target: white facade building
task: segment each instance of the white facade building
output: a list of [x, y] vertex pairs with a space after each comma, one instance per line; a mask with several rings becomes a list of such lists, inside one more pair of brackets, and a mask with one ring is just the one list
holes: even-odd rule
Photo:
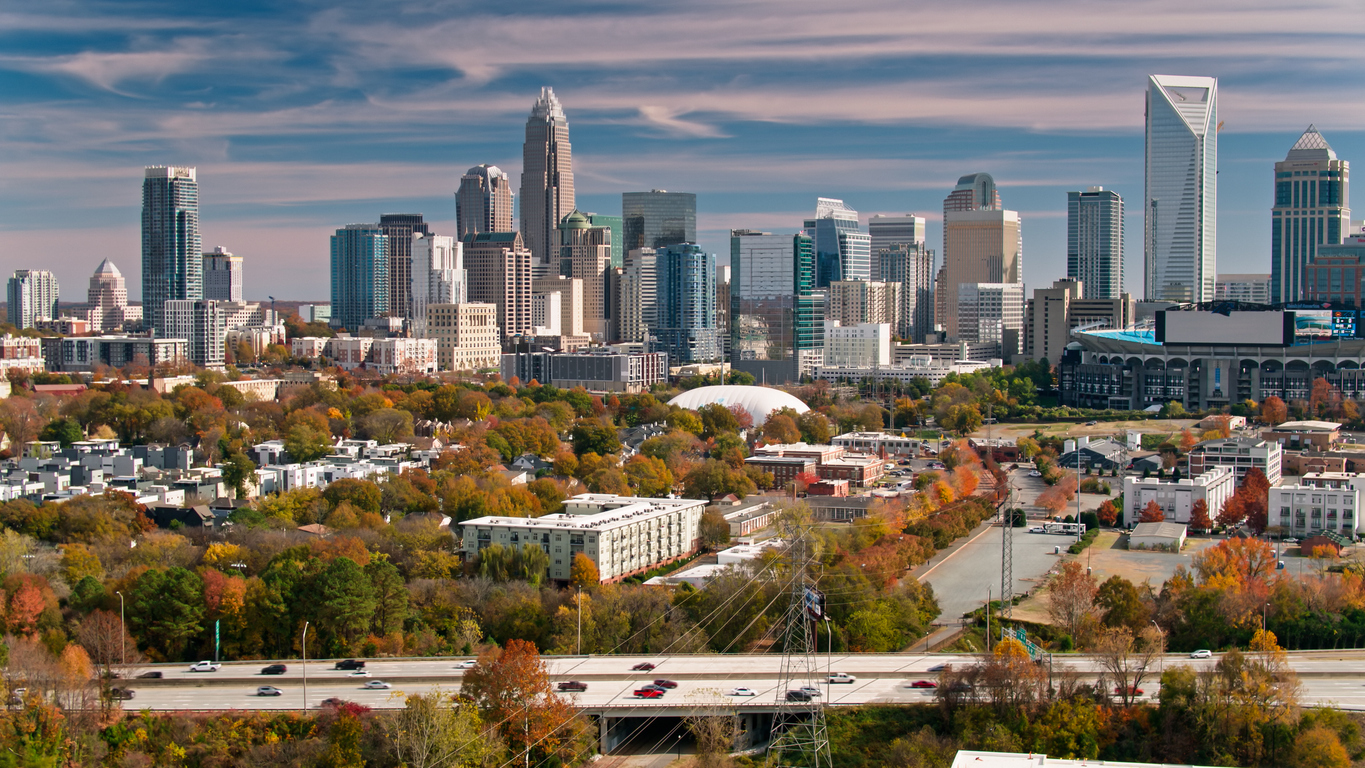
[[354, 370], [360, 367], [368, 360], [370, 352], [375, 340], [369, 337], [359, 337], [341, 336], [327, 340], [323, 352], [331, 361], [344, 370]]
[[412, 338], [375, 339], [370, 351], [370, 359], [367, 367], [383, 375], [392, 374], [431, 374], [436, 372], [438, 363], [437, 340], [429, 338], [422, 339]]
[[888, 366], [892, 363], [891, 342], [893, 326], [889, 323], [862, 323], [855, 325], [845, 326], [837, 320], [826, 320], [825, 325], [825, 346], [824, 363], [826, 367], [867, 367]]
[[1248, 471], [1253, 468], [1260, 469], [1272, 486], [1277, 485], [1281, 482], [1281, 467], [1282, 449], [1278, 443], [1256, 438], [1234, 437], [1204, 441], [1196, 445], [1189, 453], [1188, 462], [1191, 475], [1201, 474], [1214, 466], [1228, 466], [1235, 471], [1238, 484], [1242, 483]]
[[228, 251], [223, 246], [217, 246], [212, 252], [202, 254], [204, 285], [204, 298], [209, 300], [244, 302], [244, 285], [243, 258]]
[[1149, 502], [1154, 501], [1162, 508], [1165, 522], [1189, 524], [1192, 507], [1196, 501], [1202, 500], [1206, 503], [1210, 520], [1216, 518], [1226, 502], [1236, 492], [1236, 478], [1232, 469], [1224, 466], [1214, 466], [1199, 476], [1177, 480], [1144, 479], [1125, 476], [1123, 483], [1124, 521], [1130, 524], [1135, 522]]
[[1007, 356], [1019, 353], [1019, 348], [1005, 349], [1006, 330], [1014, 330], [1013, 343], [1017, 345], [1022, 338], [1024, 323], [1024, 287], [1022, 283], [963, 283], [958, 286], [957, 300], [958, 324], [958, 340], [972, 342], [990, 342], [1001, 343], [1003, 354]]
[[485, 303], [465, 303], [461, 304], [431, 304], [427, 310], [430, 337], [436, 342], [438, 367], [443, 371], [477, 370], [500, 367], [501, 361], [501, 334], [497, 324], [496, 305]]
[[1144, 222], [1144, 299], [1148, 301], [1211, 302], [1216, 282], [1217, 112], [1217, 79], [1208, 77], [1151, 75], [1146, 95], [1145, 192], [1141, 215]]
[[845, 382], [856, 383], [864, 379], [908, 383], [917, 378], [924, 378], [935, 388], [951, 373], [964, 374], [1001, 366], [1003, 362], [999, 358], [986, 361], [959, 360], [955, 361], [936, 361], [926, 355], [899, 359], [894, 366], [882, 367], [841, 367], [821, 366], [816, 369], [814, 377], [833, 383]]
[[582, 494], [566, 500], [564, 513], [533, 518], [483, 517], [462, 522], [463, 552], [467, 559], [475, 558], [480, 551], [496, 543], [505, 548], [520, 548], [526, 545], [540, 546], [549, 556], [548, 579], [568, 581], [574, 556], [580, 551], [595, 562], [602, 582], [614, 582], [690, 555], [700, 547], [700, 520], [706, 503], [699, 500], [626, 497], [609, 494]]
[[1361, 492], [1357, 487], [1346, 485], [1334, 488], [1303, 485], [1288, 485], [1269, 488], [1267, 525], [1280, 527], [1285, 534], [1301, 538], [1330, 531], [1352, 539], [1356, 538], [1360, 530], [1359, 507]]
[[58, 316], [59, 284], [54, 274], [46, 270], [25, 270], [16, 270], [8, 282], [7, 297], [7, 321], [20, 329], [33, 327], [38, 319], [53, 319]]
[[167, 300], [163, 305], [164, 337], [187, 339], [189, 360], [195, 365], [207, 368], [222, 368], [225, 362], [225, 342], [228, 325], [227, 313], [223, 310], [226, 302], [202, 300]]
[[532, 322], [534, 335], [541, 336], [561, 336], [562, 322], [562, 294], [557, 291], [546, 293], [532, 293]]
[[415, 337], [424, 339], [427, 335], [427, 311], [430, 304], [454, 304], [467, 302], [466, 274], [463, 264], [462, 242], [448, 236], [414, 233], [412, 242], [411, 289], [412, 299], [410, 325]]

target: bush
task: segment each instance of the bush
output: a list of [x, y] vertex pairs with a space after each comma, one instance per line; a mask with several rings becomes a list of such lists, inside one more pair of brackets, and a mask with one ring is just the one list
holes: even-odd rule
[[1069, 554], [1077, 555], [1081, 553], [1094, 542], [1099, 533], [1099, 529], [1088, 529], [1082, 536], [1078, 542], [1072, 544], [1068, 549]]

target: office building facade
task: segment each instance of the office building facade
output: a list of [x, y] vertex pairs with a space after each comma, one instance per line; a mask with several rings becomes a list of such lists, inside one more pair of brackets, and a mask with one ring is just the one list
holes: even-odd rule
[[1312, 302], [1344, 304], [1360, 308], [1365, 306], [1365, 234], [1346, 237], [1344, 242], [1337, 244], [1320, 244], [1313, 260], [1303, 266], [1302, 289], [1302, 299]]
[[52, 272], [45, 270], [29, 270], [15, 270], [7, 285], [7, 321], [18, 328], [33, 328], [38, 320], [45, 319], [49, 320], [58, 318], [59, 288], [58, 281]]
[[520, 198], [521, 232], [524, 244], [536, 263], [547, 266], [559, 256], [558, 223], [576, 207], [568, 122], [561, 105], [552, 88], [544, 87], [526, 123]]
[[665, 247], [657, 252], [657, 310], [658, 324], [651, 333], [655, 340], [650, 351], [665, 351], [677, 365], [720, 360], [722, 348], [719, 331], [716, 326], [715, 295], [715, 255], [706, 252], [695, 244], [678, 244]]
[[1135, 303], [1129, 294], [1123, 293], [1116, 299], [1084, 299], [1084, 285], [1073, 279], [1055, 281], [1051, 288], [1035, 289], [1025, 308], [1024, 343], [1026, 357], [1037, 360], [1046, 360], [1053, 364], [1058, 363], [1067, 345], [1071, 340], [1071, 330], [1080, 327], [1091, 329], [1124, 329], [1132, 326], [1135, 318]]
[[607, 227], [594, 227], [585, 215], [575, 210], [568, 214], [559, 225], [560, 243], [558, 274], [583, 281], [584, 303], [582, 320], [585, 332], [599, 340], [606, 340], [611, 311], [608, 289], [609, 282], [607, 273], [611, 266], [611, 230]]
[[1115, 299], [1123, 292], [1124, 232], [1124, 210], [1122, 197], [1114, 191], [1093, 185], [1083, 192], [1068, 192], [1067, 251], [1067, 277], [1082, 284], [1085, 299]]
[[897, 215], [875, 214], [868, 221], [868, 232], [870, 240], [871, 279], [876, 280], [882, 279], [881, 252], [903, 246], [914, 249], [926, 246], [925, 231], [925, 218], [911, 214]]
[[1206, 77], [1151, 75], [1146, 93], [1144, 231], [1144, 300], [1151, 301], [1206, 302], [1213, 299], [1216, 270], [1217, 136], [1217, 79]]
[[1340, 159], [1318, 130], [1311, 124], [1289, 151], [1285, 160], [1275, 163], [1275, 203], [1272, 211], [1270, 301], [1274, 303], [1293, 302], [1305, 297], [1308, 290], [1304, 280], [1306, 266], [1312, 262], [1322, 244], [1339, 244], [1350, 229], [1349, 186], [1349, 162]]
[[359, 332], [366, 319], [390, 316], [389, 289], [390, 284], [389, 251], [390, 239], [377, 224], [350, 224], [337, 230], [331, 238], [330, 259], [331, 281], [331, 316], [329, 323], [333, 328], [346, 329], [353, 333]]
[[497, 166], [482, 164], [471, 168], [462, 176], [456, 196], [457, 237], [484, 232], [513, 232], [513, 200], [509, 176]]
[[498, 369], [501, 362], [501, 335], [497, 323], [497, 309], [493, 304], [479, 303], [434, 303], [427, 306], [428, 328], [429, 337], [436, 340], [437, 361], [439, 369], [449, 371]]
[[1271, 275], [1266, 273], [1226, 273], [1217, 275], [1215, 286], [1215, 301], [1238, 301], [1261, 304], [1267, 304], [1271, 302], [1270, 295]]
[[385, 214], [380, 217], [379, 228], [389, 239], [389, 314], [394, 317], [410, 317], [412, 298], [412, 243], [415, 234], [427, 235], [431, 234], [422, 214]]
[[463, 266], [463, 243], [451, 237], [418, 233], [413, 238], [411, 246], [410, 292], [411, 300], [407, 326], [415, 338], [425, 338], [427, 334], [429, 306], [437, 304], [461, 304], [467, 301], [466, 275]]
[[736, 230], [731, 232], [731, 310], [730, 314], [731, 360], [734, 369], [751, 373], [761, 382], [782, 383], [799, 379], [803, 371], [811, 374], [821, 361], [823, 350], [824, 293], [815, 290], [816, 269], [812, 239], [805, 235], [780, 235], [748, 230]]
[[899, 322], [894, 330], [898, 337], [917, 343], [921, 342], [934, 326], [934, 252], [921, 243], [895, 243], [878, 251], [877, 258], [880, 271], [878, 277], [879, 281], [899, 284], [900, 303]]
[[1002, 355], [1007, 359], [1020, 352], [1019, 344], [1022, 334], [1024, 318], [1024, 287], [1022, 283], [964, 283], [959, 285], [958, 295], [959, 319], [959, 333], [957, 337], [960, 341], [1000, 343]]
[[816, 262], [816, 288], [824, 288], [834, 281], [872, 280], [870, 235], [861, 231], [857, 212], [838, 199], [818, 198], [815, 217], [804, 221], [805, 234], [812, 239]]
[[659, 249], [672, 245], [697, 242], [696, 227], [696, 195], [692, 193], [679, 193], [656, 189], [649, 192], [630, 192], [622, 194], [622, 217], [624, 236], [623, 248], [625, 252], [643, 248]]
[[899, 327], [902, 284], [893, 282], [843, 281], [834, 281], [827, 287], [826, 321], [836, 321], [847, 327], [864, 323], [885, 323], [894, 329]]
[[199, 206], [196, 169], [192, 167], [162, 167], [146, 167], [144, 177], [141, 228], [142, 252], [142, 302], [145, 321], [157, 336], [164, 335], [164, 317], [162, 305], [168, 300], [195, 300], [203, 298], [202, 249], [198, 218]]
[[125, 277], [110, 260], [104, 258], [88, 282], [87, 305], [75, 311], [75, 315], [88, 323], [88, 330], [95, 333], [106, 332], [139, 322], [142, 318], [141, 306], [129, 306]]
[[223, 246], [217, 246], [213, 251], [203, 254], [204, 298], [210, 300], [244, 302], [244, 279], [243, 258], [228, 251]]
[[652, 329], [659, 325], [657, 313], [658, 303], [658, 254], [655, 248], [636, 248], [626, 254], [622, 277], [618, 284], [618, 337], [620, 341], [636, 343], [644, 342]]
[[529, 334], [532, 329], [531, 303], [532, 281], [532, 253], [524, 247], [520, 232], [493, 232], [466, 235], [462, 240], [462, 249], [467, 282], [466, 293], [469, 302], [493, 304], [497, 309], [497, 320], [505, 342], [511, 336]]
[[166, 337], [188, 340], [186, 351], [191, 364], [205, 368], [223, 368], [225, 361], [225, 341], [227, 330], [227, 319], [223, 302], [202, 300], [172, 300], [165, 303], [164, 310]]
[[943, 292], [942, 301], [944, 313], [943, 324], [949, 338], [970, 340], [976, 332], [962, 332], [959, 321], [960, 305], [953, 301], [961, 286], [980, 284], [1018, 284], [1022, 297], [1022, 242], [1020, 220], [1017, 212], [1006, 210], [982, 210], [964, 211], [950, 210], [945, 213], [945, 234], [943, 278], [937, 289]]

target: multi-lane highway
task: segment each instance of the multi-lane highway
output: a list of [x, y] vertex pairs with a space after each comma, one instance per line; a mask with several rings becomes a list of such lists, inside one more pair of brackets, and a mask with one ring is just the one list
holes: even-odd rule
[[[777, 699], [781, 657], [772, 655], [698, 655], [663, 657], [546, 657], [547, 666], [554, 681], [577, 680], [587, 683], [588, 690], [570, 695], [584, 709], [615, 711], [707, 707], [723, 703], [739, 706], [769, 706]], [[124, 708], [166, 710], [299, 709], [304, 707], [303, 666], [294, 660], [285, 675], [265, 676], [258, 674], [265, 662], [227, 664], [217, 673], [191, 673], [184, 667], [160, 667], [164, 679], [127, 681], [137, 695]], [[871, 654], [819, 656], [820, 687], [830, 704], [905, 703], [931, 700], [933, 691], [909, 688], [909, 683], [919, 679], [936, 680], [940, 664], [973, 664], [971, 656], [938, 654]], [[404, 695], [438, 688], [451, 693], [458, 692], [463, 670], [457, 669], [458, 659], [368, 660], [368, 679], [333, 669], [334, 662], [308, 662], [307, 699], [310, 709], [333, 697], [377, 708], [402, 707]], [[1365, 651], [1291, 653], [1290, 663], [1301, 676], [1303, 701], [1354, 709], [1365, 709]], [[1181, 663], [1203, 668], [1215, 662], [1168, 654], [1142, 685], [1147, 698], [1156, 693], [1159, 669]], [[662, 677], [679, 685], [660, 699], [644, 700], [631, 696], [636, 687]], [[1094, 660], [1083, 656], [1054, 657], [1054, 673], [1068, 668], [1087, 676], [1100, 671]], [[853, 684], [825, 685], [822, 677], [826, 668], [858, 677]], [[727, 696], [729, 691], [742, 685], [758, 692], [752, 699]], [[281, 696], [255, 696], [257, 686], [272, 685], [284, 691]], [[389, 690], [364, 690], [366, 680], [382, 680], [393, 685]], [[650, 672], [630, 671], [630, 666], [647, 661], [658, 665]]]

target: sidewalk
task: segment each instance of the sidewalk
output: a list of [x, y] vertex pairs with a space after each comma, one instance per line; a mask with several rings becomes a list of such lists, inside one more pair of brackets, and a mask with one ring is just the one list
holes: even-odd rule
[[926, 562], [909, 572], [917, 581], [921, 581], [938, 565], [951, 557], [958, 551], [994, 525], [996, 518], [992, 517], [983, 522], [966, 535], [956, 540], [946, 548], [938, 552]]

